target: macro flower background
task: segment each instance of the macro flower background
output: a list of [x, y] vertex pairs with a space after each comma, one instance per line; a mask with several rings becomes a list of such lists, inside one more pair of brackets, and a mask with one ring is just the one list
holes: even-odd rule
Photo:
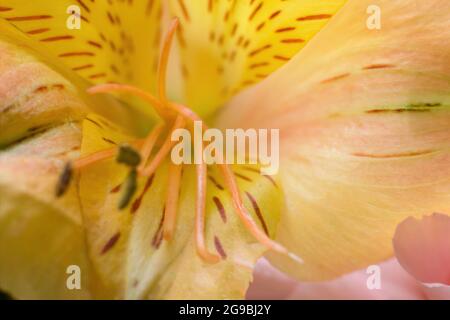
[[[449, 172], [450, 36], [450, 3], [445, 0], [417, 1], [358, 0], [224, 1], [99, 1], [0, 0], [0, 288], [17, 298], [231, 299], [244, 297], [257, 259], [266, 253], [271, 264], [300, 281], [330, 280], [388, 259], [395, 253], [400, 264], [420, 282], [449, 284], [448, 242]], [[192, 111], [213, 128], [280, 128], [280, 173], [274, 177], [259, 175], [258, 166], [232, 165], [232, 175], [223, 168], [200, 166], [175, 167], [160, 151], [169, 149], [163, 137], [177, 126], [190, 126]], [[139, 151], [142, 161], [137, 169], [118, 163], [113, 155], [124, 143]], [[412, 227], [410, 217], [420, 217], [439, 211], [437, 227], [441, 232], [428, 232]], [[76, 264], [82, 271], [82, 290], [66, 290], [67, 268]], [[68, 162], [74, 164], [72, 183], [61, 198], [54, 195]], [[373, 30], [367, 27], [368, 6], [380, 7], [382, 28]], [[68, 29], [67, 21], [72, 4], [80, 8], [81, 29]], [[426, 278], [432, 264], [443, 277]], [[121, 211], [118, 207], [130, 190], [135, 190], [126, 200]], [[409, 233], [425, 235], [421, 243]], [[417, 254], [432, 252], [433, 259]], [[302, 257], [302, 264], [291, 257]], [[165, 79], [167, 59], [170, 65]]]

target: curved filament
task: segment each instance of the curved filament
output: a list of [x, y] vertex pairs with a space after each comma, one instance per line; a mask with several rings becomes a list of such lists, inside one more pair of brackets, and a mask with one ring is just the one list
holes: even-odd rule
[[171, 136], [171, 132], [185, 127], [186, 123], [182, 116], [178, 116], [176, 119], [174, 124], [161, 148], [155, 156], [148, 166], [141, 170], [140, 173], [144, 176], [150, 177], [154, 173], [165, 158], [170, 152], [172, 148], [176, 143], [176, 141], [172, 141]]
[[181, 180], [182, 176], [182, 170], [183, 166], [178, 164], [170, 163], [169, 168], [168, 184], [168, 188], [165, 206], [164, 220], [163, 231], [164, 239], [169, 240], [171, 239], [175, 230], [179, 196]]
[[165, 38], [162, 51], [159, 62], [158, 71], [158, 90], [160, 99], [163, 104], [167, 104], [168, 101], [166, 95], [166, 82], [167, 68], [169, 60], [171, 48], [173, 42], [173, 38], [178, 27], [179, 23], [178, 18], [174, 18], [171, 23], [167, 34]]
[[223, 176], [227, 187], [231, 193], [233, 205], [241, 220], [245, 226], [257, 240], [267, 248], [276, 252], [287, 255], [299, 263], [303, 263], [303, 260], [301, 258], [290, 252], [283, 246], [277, 242], [273, 240], [262, 231], [257, 225], [248, 212], [244, 205], [233, 173], [231, 169], [228, 165], [222, 164], [220, 167]]
[[140, 151], [142, 162], [138, 169], [139, 170], [143, 170], [150, 156], [159, 137], [161, 133], [164, 128], [164, 125], [160, 124], [155, 127], [146, 138]]
[[197, 189], [196, 202], [195, 206], [196, 208], [195, 235], [197, 252], [201, 258], [205, 261], [209, 263], [216, 263], [220, 261], [221, 257], [217, 255], [213, 254], [209, 252], [206, 246], [205, 237], [205, 224], [206, 202], [207, 171], [207, 166], [202, 160], [201, 163], [196, 165], [196, 175]]
[[166, 120], [171, 118], [169, 113], [164, 104], [159, 100], [151, 94], [143, 90], [133, 86], [129, 85], [112, 83], [102, 84], [89, 88], [87, 92], [91, 94], [108, 93], [127, 93], [135, 95], [150, 103], [161, 118], [166, 121]]

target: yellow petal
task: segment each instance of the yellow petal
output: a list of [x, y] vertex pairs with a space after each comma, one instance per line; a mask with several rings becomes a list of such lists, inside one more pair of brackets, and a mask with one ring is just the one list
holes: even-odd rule
[[[10, 29], [1, 24], [0, 49], [0, 146], [0, 258], [0, 279], [1, 289], [6, 291], [15, 298], [28, 299], [84, 299], [90, 297], [90, 271], [84, 239], [78, 196], [75, 188], [71, 188], [64, 199], [56, 200], [54, 195], [59, 173], [65, 161], [78, 156], [81, 142], [81, 134], [78, 122], [84, 115], [86, 106], [76, 93], [76, 88], [63, 76], [42, 63], [24, 48], [2, 40], [11, 36]], [[66, 284], [69, 276], [66, 271], [74, 264], [81, 269], [81, 290], [69, 290]]]
[[[140, 86], [148, 90], [154, 89], [160, 33], [161, 1], [111, 1], [65, 0], [56, 1], [50, 0], [31, 1], [25, 0], [2, 0], [0, 13], [0, 17], [13, 24], [20, 30], [30, 37], [36, 39], [50, 53], [61, 60], [67, 66], [78, 73], [83, 77], [93, 83], [118, 82], [125, 82]], [[77, 28], [77, 18], [80, 22], [80, 29]]]
[[[85, 223], [87, 228], [91, 259], [105, 286], [115, 293], [114, 298], [143, 299], [168, 299], [172, 298], [187, 299], [197, 298], [222, 299], [243, 298], [252, 276], [252, 269], [256, 259], [264, 253], [265, 249], [246, 231], [232, 208], [229, 195], [223, 190], [221, 178], [213, 171], [208, 183], [206, 232], [207, 247], [212, 251], [227, 258], [214, 266], [206, 263], [197, 256], [194, 240], [195, 171], [192, 166], [184, 167], [176, 228], [173, 239], [168, 242], [162, 239], [162, 216], [167, 189], [167, 163], [161, 166], [153, 178], [140, 178], [136, 195], [125, 210], [119, 211], [117, 207], [128, 170], [111, 159], [84, 169], [81, 174], [80, 189]], [[253, 217], [273, 235], [279, 216], [281, 206], [279, 190], [270, 179], [243, 168], [234, 168], [241, 173], [239, 184], [244, 194], [249, 211], [253, 213]], [[119, 134], [112, 129], [108, 134], [104, 120], [84, 121], [83, 153], [89, 153], [109, 147], [114, 143], [131, 140], [129, 136]]]
[[40, 62], [32, 55], [12, 44], [0, 40], [0, 124], [1, 128], [0, 135], [0, 147], [7, 145], [44, 129], [67, 122], [80, 120], [84, 115], [86, 107], [82, 100], [78, 97], [75, 87], [65, 78]]
[[[88, 108], [85, 102], [103, 102], [106, 107], [111, 99], [101, 98], [90, 99], [80, 88], [86, 85], [58, 64], [48, 63], [49, 58], [37, 50], [33, 41], [25, 38], [4, 21], [0, 20], [0, 164], [0, 261], [0, 287], [16, 298], [43, 299], [60, 299], [91, 298], [91, 287], [96, 284], [90, 270], [77, 190], [73, 184], [63, 199], [55, 199], [55, 188], [62, 169], [66, 162], [79, 156], [81, 141], [81, 130], [79, 122], [83, 119]], [[81, 271], [81, 290], [70, 290], [67, 286], [71, 273]], [[117, 105], [109, 104], [113, 108]]]
[[[72, 187], [63, 199], [56, 200], [54, 194], [60, 170], [67, 160], [78, 156], [81, 140], [80, 127], [74, 123], [60, 126], [43, 132], [16, 145], [0, 151], [0, 279], [1, 289], [19, 299], [90, 299], [90, 269], [76, 188]], [[67, 283], [69, 279], [68, 268], [74, 265], [81, 269], [81, 290], [69, 290]]]
[[1, 113], [0, 122], [2, 129], [0, 133], [0, 147], [16, 141], [33, 132], [44, 127], [49, 127], [83, 118], [88, 109], [100, 113], [136, 134], [142, 134], [149, 125], [149, 119], [152, 114], [148, 112], [144, 114], [138, 109], [129, 107], [108, 96], [92, 96], [85, 93], [91, 84], [77, 75], [59, 60], [55, 60], [42, 44], [28, 37], [5, 21], [0, 18], [0, 109]]
[[381, 30], [370, 30], [365, 22], [375, 11], [365, 14], [374, 2], [368, 0], [354, 0], [349, 2], [309, 45], [288, 64], [259, 85], [236, 98], [225, 112], [221, 120], [223, 126], [281, 128], [281, 178], [288, 209], [283, 216], [279, 233], [279, 240], [303, 258], [306, 264], [299, 268], [280, 256], [272, 260], [276, 265], [301, 279], [317, 280], [331, 278], [378, 262], [392, 255], [391, 241], [397, 224], [409, 215], [418, 216], [426, 212], [448, 212], [450, 204], [449, 166], [450, 126], [450, 84], [448, 76], [450, 72], [450, 2], [443, 0], [411, 3], [407, 1], [376, 1], [381, 13]]
[[[266, 251], [245, 229], [233, 209], [229, 195], [210, 181], [208, 186], [206, 236], [209, 250], [222, 256], [225, 260], [215, 265], [207, 264], [196, 254], [194, 238], [194, 202], [195, 196], [194, 171], [192, 167], [185, 169], [180, 201], [177, 228], [172, 242], [163, 242], [156, 252], [149, 251], [147, 246], [156, 232], [155, 228], [150, 228], [152, 215], [161, 212], [161, 203], [155, 211], [145, 210], [135, 219], [127, 258], [134, 263], [128, 265], [129, 297], [139, 297], [146, 287], [146, 297], [153, 299], [243, 299], [252, 277], [253, 269], [257, 259]], [[239, 167], [233, 169], [240, 174], [239, 185], [245, 200], [245, 205], [259, 226], [273, 236], [275, 231], [282, 205], [279, 191], [269, 179]], [[221, 184], [220, 175], [212, 173], [212, 178]], [[137, 287], [133, 288], [135, 280], [139, 281]], [[138, 245], [139, 240], [144, 240], [144, 245]], [[157, 218], [162, 218], [160, 213]], [[144, 261], [140, 261], [144, 256]]]
[[206, 117], [232, 95], [250, 85], [258, 82], [285, 63], [305, 45], [328, 21], [347, 0], [320, 0], [312, 1], [306, 0], [284, 1], [224, 1], [202, 0], [196, 1], [170, 0], [171, 13], [181, 18], [181, 25], [178, 35], [180, 50], [182, 75], [185, 81], [185, 102]]

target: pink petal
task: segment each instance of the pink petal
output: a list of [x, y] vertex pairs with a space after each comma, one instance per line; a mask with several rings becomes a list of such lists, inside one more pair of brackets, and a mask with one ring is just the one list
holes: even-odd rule
[[450, 285], [450, 216], [435, 213], [420, 220], [409, 218], [402, 222], [397, 228], [393, 241], [395, 253], [398, 260], [405, 270], [421, 282], [431, 284], [436, 283]]
[[400, 299], [422, 299], [426, 298], [421, 287], [412, 276], [411, 276], [399, 265], [395, 258], [379, 264], [381, 276], [381, 288], [370, 290], [367, 285], [367, 280], [369, 276], [365, 270], [360, 270], [343, 276], [337, 279], [331, 281], [317, 282], [300, 282], [290, 278], [270, 265], [267, 261], [263, 260], [259, 261], [255, 269], [254, 280], [249, 289], [247, 295], [247, 299], [289, 299], [308, 300], [312, 299], [323, 300], [340, 300], [349, 299], [360, 300], [379, 299], [377, 300]]
[[427, 298], [427, 299], [434, 300], [450, 300], [450, 286], [440, 285], [442, 286], [432, 286], [432, 287], [424, 285], [424, 286], [423, 290]]

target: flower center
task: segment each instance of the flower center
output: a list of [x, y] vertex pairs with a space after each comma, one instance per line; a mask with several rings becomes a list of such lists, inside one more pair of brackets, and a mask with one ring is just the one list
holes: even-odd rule
[[[57, 196], [62, 196], [69, 185], [73, 171], [79, 171], [92, 164], [117, 156], [117, 161], [130, 167], [130, 172], [125, 182], [125, 187], [119, 205], [120, 210], [128, 206], [136, 190], [138, 176], [149, 177], [153, 175], [161, 164], [168, 156], [176, 142], [172, 141], [171, 134], [175, 130], [193, 127], [194, 123], [200, 123], [204, 130], [209, 129], [199, 116], [191, 109], [181, 104], [170, 101], [166, 95], [166, 73], [171, 46], [179, 21], [175, 18], [171, 23], [169, 30], [164, 42], [159, 63], [158, 76], [158, 97], [132, 86], [121, 84], [103, 84], [91, 88], [87, 91], [92, 94], [117, 92], [133, 94], [143, 99], [151, 104], [163, 121], [152, 130], [145, 139], [133, 141], [127, 146], [116, 147], [100, 151], [78, 159], [73, 163], [67, 165], [61, 175], [57, 189]], [[287, 255], [297, 262], [302, 263], [301, 259], [273, 240], [262, 230], [257, 225], [245, 207], [233, 172], [228, 164], [217, 164], [224, 179], [226, 188], [230, 192], [234, 209], [249, 232], [262, 244], [269, 249]], [[220, 261], [221, 257], [208, 251], [205, 240], [205, 220], [207, 175], [208, 167], [201, 156], [201, 161], [195, 165], [196, 170], [195, 234], [197, 254], [205, 261], [211, 263], [216, 263]], [[163, 231], [165, 240], [170, 241], [174, 234], [182, 172], [182, 164], [175, 164], [170, 160], [167, 194], [165, 204]], [[203, 154], [203, 143], [197, 152]], [[163, 133], [167, 133], [167, 137], [163, 137]], [[162, 139], [161, 145], [156, 143]], [[155, 150], [158, 144], [159, 149]]]

